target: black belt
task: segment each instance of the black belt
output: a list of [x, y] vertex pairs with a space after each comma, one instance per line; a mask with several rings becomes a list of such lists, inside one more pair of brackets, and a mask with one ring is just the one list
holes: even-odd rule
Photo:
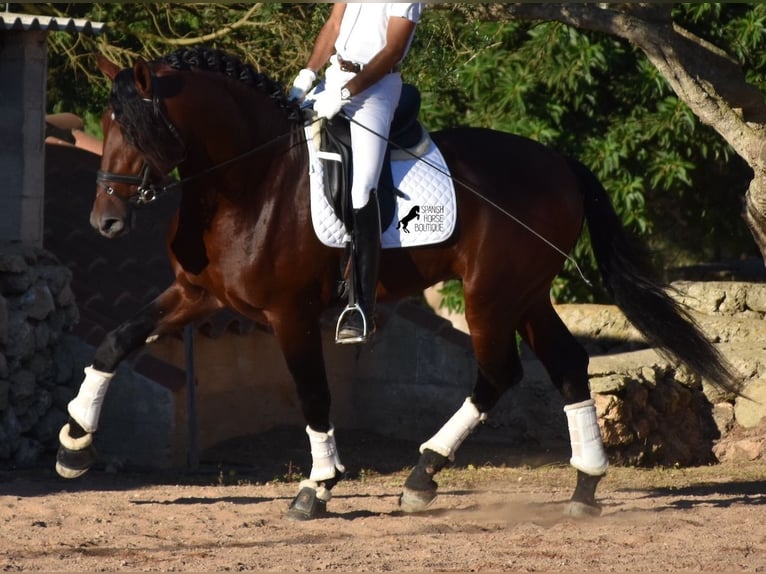
[[[340, 69], [345, 72], [356, 73], [358, 74], [363, 69], [364, 65], [359, 63], [343, 59], [340, 55], [336, 55], [337, 59]], [[388, 73], [394, 73], [400, 71], [400, 67], [397, 63]]]

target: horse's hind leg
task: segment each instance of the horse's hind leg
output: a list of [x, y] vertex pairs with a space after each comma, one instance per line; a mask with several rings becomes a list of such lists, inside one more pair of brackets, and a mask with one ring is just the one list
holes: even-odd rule
[[472, 339], [478, 365], [478, 373], [473, 392], [458, 410], [437, 433], [420, 446], [420, 459], [407, 478], [399, 503], [404, 512], [417, 512], [426, 509], [436, 496], [437, 484], [433, 478], [454, 456], [457, 450], [472, 431], [482, 422], [504, 393], [521, 380], [523, 373], [515, 341], [515, 332], [511, 326], [512, 322], [501, 319], [503, 313], [494, 313], [488, 308], [483, 316], [472, 315], [468, 306], [466, 315], [471, 327]]
[[521, 335], [545, 367], [553, 383], [563, 396], [566, 405], [564, 409], [567, 418], [572, 454], [570, 462], [577, 470], [577, 485], [565, 512], [571, 516], [599, 515], [601, 510], [595, 499], [595, 489], [609, 466], [598, 424], [594, 402], [591, 397], [588, 382], [588, 355], [572, 335], [556, 313], [547, 296], [537, 304], [531, 307], [524, 319]]
[[57, 456], [56, 471], [64, 478], [75, 478], [85, 473], [95, 461], [96, 454], [92, 444], [93, 436], [97, 429], [104, 399], [109, 385], [121, 361], [145, 344], [151, 335], [158, 335], [175, 330], [190, 321], [207, 314], [221, 305], [217, 301], [198, 291], [191, 292], [175, 283], [133, 317], [107, 334], [97, 348], [92, 365], [85, 368], [85, 377], [76, 396], [68, 405], [69, 419], [59, 433], [60, 445]]

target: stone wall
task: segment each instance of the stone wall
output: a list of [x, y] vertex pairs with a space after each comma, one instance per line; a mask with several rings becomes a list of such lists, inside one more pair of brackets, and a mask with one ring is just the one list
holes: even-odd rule
[[[687, 307], [706, 335], [717, 347], [739, 376], [740, 394], [736, 395], [715, 388], [652, 350], [616, 307], [605, 305], [561, 305], [557, 310], [565, 323], [591, 354], [589, 372], [592, 393], [596, 401], [603, 437], [614, 461], [640, 465], [681, 465], [704, 464], [747, 454], [749, 459], [766, 457], [766, 435], [762, 432], [766, 417], [766, 349], [762, 343], [766, 338], [766, 284], [734, 281], [673, 282], [675, 298]], [[743, 440], [749, 441], [746, 449]]]
[[55, 257], [42, 249], [20, 244], [0, 245], [0, 466], [9, 468], [30, 466], [36, 463], [41, 453], [58, 447], [58, 431], [66, 421], [65, 406], [76, 391], [72, 388], [73, 360], [67, 346], [68, 333], [78, 320], [78, 312], [70, 286], [71, 274]]

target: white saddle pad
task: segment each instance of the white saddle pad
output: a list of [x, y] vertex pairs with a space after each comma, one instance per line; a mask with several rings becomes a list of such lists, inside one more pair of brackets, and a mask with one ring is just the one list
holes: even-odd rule
[[[402, 152], [392, 153], [393, 184], [402, 194], [396, 198], [394, 217], [390, 226], [382, 232], [381, 243], [382, 248], [412, 247], [442, 242], [449, 238], [454, 230], [456, 221], [456, 209], [454, 185], [441, 152], [425, 132], [424, 139], [414, 152], [417, 158]], [[306, 138], [308, 147], [312, 220], [316, 235], [323, 244], [332, 247], [342, 247], [351, 240], [342, 221], [336, 216], [324, 193], [323, 162], [328, 161], [320, 158], [314, 141], [311, 127], [306, 127]]]

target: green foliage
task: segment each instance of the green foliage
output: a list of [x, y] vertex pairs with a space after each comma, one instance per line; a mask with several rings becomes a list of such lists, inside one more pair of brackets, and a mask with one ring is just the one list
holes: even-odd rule
[[442, 298], [439, 306], [457, 313], [465, 313], [465, 301], [462, 292], [462, 286], [460, 280], [449, 280], [444, 282], [440, 289], [438, 291]]
[[107, 99], [109, 84], [96, 67], [95, 53], [99, 51], [122, 66], [130, 66], [136, 57], [153, 59], [186, 45], [203, 44], [232, 53], [284, 83], [291, 82], [295, 73], [302, 67], [310, 52], [312, 42], [329, 11], [328, 4], [283, 4], [279, 3], [235, 4], [201, 4], [103, 3], [99, 4], [39, 4], [29, 8], [32, 13], [86, 18], [107, 23], [105, 32], [97, 37], [59, 32], [50, 33], [48, 97], [50, 111], [69, 111], [81, 115], [98, 117]]
[[[644, 238], [655, 251], [657, 265], [660, 269], [757, 252], [739, 216], [741, 196], [750, 178], [743, 162], [736, 158], [726, 143], [711, 129], [703, 125], [674, 94], [655, 67], [629, 43], [601, 35], [579, 31], [557, 23], [483, 22], [455, 23], [448, 14], [431, 15], [433, 24], [453, 27], [445, 37], [443, 51], [454, 55], [451, 66], [443, 55], [439, 66], [431, 69], [430, 89], [435, 109], [424, 107], [424, 117], [431, 128], [462, 124], [488, 127], [525, 135], [582, 160], [602, 180], [627, 230]], [[760, 5], [680, 5], [674, 16], [697, 34], [753, 64], [762, 60], [764, 37], [762, 23], [766, 10]], [[586, 235], [571, 254], [595, 286], [590, 289], [570, 263], [554, 284], [553, 296], [560, 301], [598, 301], [608, 299], [596, 280], [598, 276]], [[760, 82], [760, 64], [747, 71], [753, 82]], [[436, 35], [425, 35], [429, 53], [435, 52]], [[454, 285], [448, 285], [449, 302], [457, 299]]]
[[[741, 196], [750, 180], [748, 168], [710, 127], [703, 126], [672, 91], [655, 67], [629, 43], [599, 34], [585, 32], [556, 23], [498, 22], [467, 21], [448, 5], [427, 9], [404, 69], [405, 80], [418, 85], [423, 95], [422, 120], [431, 129], [462, 125], [488, 127], [527, 136], [582, 160], [601, 179], [627, 229], [645, 239], [657, 254], [657, 267], [664, 268], [758, 253], [739, 216]], [[51, 33], [49, 111], [72, 111], [86, 117], [89, 126], [94, 126], [106, 99], [108, 84], [97, 71], [92, 54], [96, 48], [127, 67], [136, 55], [151, 58], [185, 44], [204, 43], [235, 53], [286, 84], [308, 58], [312, 43], [329, 10], [328, 4], [106, 4], [37, 4], [29, 12], [70, 15], [108, 22], [108, 31], [97, 39], [65, 33]], [[766, 91], [766, 4], [676, 4], [672, 14], [679, 25], [723, 49], [740, 62], [750, 82]], [[589, 288], [569, 263], [554, 285], [553, 296], [562, 301], [604, 300], [586, 234], [571, 254], [596, 287]], [[449, 284], [447, 305], [461, 307], [459, 285]]]

